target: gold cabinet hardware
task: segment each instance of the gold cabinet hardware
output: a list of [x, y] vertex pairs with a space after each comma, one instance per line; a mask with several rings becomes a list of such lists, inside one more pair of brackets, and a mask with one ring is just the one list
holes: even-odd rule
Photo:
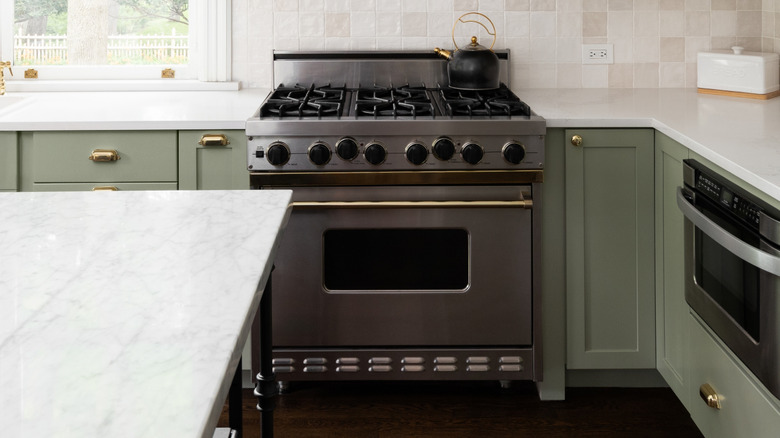
[[699, 392], [700, 396], [705, 402], [709, 407], [716, 409], [721, 409], [721, 396], [708, 384], [706, 383], [702, 385], [701, 384]]
[[92, 191], [118, 191], [119, 189], [117, 187], [113, 186], [97, 186], [92, 188]]
[[95, 149], [90, 153], [89, 160], [97, 162], [106, 162], [115, 161], [120, 159], [118, 152], [115, 150], [99, 149]]
[[204, 134], [198, 143], [203, 146], [225, 146], [230, 143], [227, 138], [224, 134]]
[[175, 78], [175, 70], [168, 68], [161, 70], [161, 78]]
[[573, 137], [572, 135], [571, 141], [572, 145], [577, 146], [581, 146], [583, 142], [583, 138], [579, 135], [574, 135]]
[[34, 69], [30, 68], [30, 69], [25, 70], [24, 74], [24, 78], [31, 79], [37, 79], [38, 77], [38, 71]]

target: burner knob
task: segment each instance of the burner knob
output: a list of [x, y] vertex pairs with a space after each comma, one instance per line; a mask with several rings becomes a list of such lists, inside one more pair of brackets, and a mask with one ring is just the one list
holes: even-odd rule
[[326, 164], [330, 161], [331, 157], [331, 152], [329, 148], [326, 144], [322, 143], [313, 143], [309, 149], [308, 154], [310, 161], [316, 165], [320, 166]]
[[341, 158], [345, 160], [352, 160], [358, 156], [358, 146], [355, 140], [348, 137], [346, 137], [339, 140], [336, 145], [336, 154]]
[[502, 150], [502, 153], [506, 161], [512, 164], [520, 164], [525, 156], [525, 148], [522, 144], [512, 142], [505, 144]]
[[475, 143], [465, 143], [461, 150], [461, 154], [464, 160], [470, 164], [475, 165], [479, 163], [483, 159], [484, 152], [481, 146]]
[[290, 152], [288, 147], [285, 143], [281, 142], [273, 142], [268, 148], [266, 155], [269, 163], [275, 166], [285, 165], [290, 159]]
[[420, 165], [424, 163], [427, 159], [428, 155], [428, 151], [426, 147], [421, 144], [417, 143], [412, 143], [407, 146], [406, 151], [406, 156], [408, 161], [415, 165]]
[[371, 143], [366, 146], [364, 153], [366, 160], [370, 163], [374, 165], [378, 165], [384, 162], [387, 154], [385, 148], [381, 144], [377, 143]]
[[451, 159], [455, 152], [455, 146], [451, 139], [444, 137], [436, 139], [433, 145], [433, 152], [434, 156], [440, 160], [445, 161]]

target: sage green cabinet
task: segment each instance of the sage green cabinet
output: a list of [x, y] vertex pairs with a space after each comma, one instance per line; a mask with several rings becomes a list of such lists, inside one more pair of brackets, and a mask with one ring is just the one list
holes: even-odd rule
[[247, 169], [247, 159], [246, 136], [244, 131], [179, 131], [179, 188], [183, 190], [208, 190], [249, 189], [249, 173]]
[[[727, 348], [692, 311], [687, 318], [690, 336], [689, 342], [691, 369], [688, 389], [690, 402], [688, 408], [692, 418], [706, 438], [730, 438], [739, 437], [762, 438], [777, 438], [780, 434], [780, 402], [759, 383], [755, 377]], [[720, 409], [709, 407], [700, 396], [701, 386], [707, 384], [720, 398]]]
[[134, 191], [153, 190], [177, 190], [179, 185], [175, 182], [132, 183], [116, 182], [105, 183], [107, 184], [97, 183], [33, 183], [33, 191], [87, 191], [110, 190], [119, 190], [123, 191], [130, 190]]
[[[654, 213], [654, 129], [567, 129], [565, 133], [566, 262], [567, 316], [567, 369], [655, 369]], [[574, 136], [583, 138], [579, 146], [572, 145]]]
[[0, 132], [0, 191], [16, 191], [18, 186], [18, 153], [17, 132]]
[[42, 132], [26, 132], [21, 135], [21, 176], [22, 191], [90, 189], [99, 186], [113, 186], [117, 188], [146, 190], [155, 189], [176, 189], [178, 177], [177, 166], [177, 131], [46, 131]]
[[689, 379], [688, 350], [688, 308], [684, 295], [684, 254], [683, 233], [684, 217], [676, 203], [677, 188], [682, 185], [683, 173], [683, 160], [689, 157], [688, 149], [662, 133], [656, 132], [655, 163], [656, 267], [656, 335], [657, 367], [659, 372], [684, 405], [688, 407], [689, 395], [686, 385]]

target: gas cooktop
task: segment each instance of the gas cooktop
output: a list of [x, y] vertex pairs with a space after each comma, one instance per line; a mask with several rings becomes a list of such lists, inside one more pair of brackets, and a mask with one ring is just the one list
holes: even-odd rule
[[385, 86], [377, 85], [349, 88], [345, 85], [338, 86], [313, 84], [306, 86], [298, 84], [291, 86], [280, 84], [263, 103], [257, 114], [259, 119], [317, 118], [316, 119], [349, 117], [381, 119], [392, 118], [434, 118], [438, 117], [457, 118], [496, 118], [527, 117], [533, 116], [530, 107], [517, 97], [506, 85], [502, 84], [499, 89], [474, 91], [458, 90], [444, 86], [428, 87], [424, 84], [414, 85], [407, 84], [398, 86], [390, 85]]
[[486, 170], [537, 170], [543, 168], [546, 122], [515, 94], [508, 85], [508, 52], [498, 53], [501, 66], [501, 85], [498, 89], [466, 91], [448, 87], [446, 63], [432, 52], [283, 52], [274, 54], [274, 76], [279, 86], [269, 94], [246, 124], [248, 169], [253, 172], [340, 172]]

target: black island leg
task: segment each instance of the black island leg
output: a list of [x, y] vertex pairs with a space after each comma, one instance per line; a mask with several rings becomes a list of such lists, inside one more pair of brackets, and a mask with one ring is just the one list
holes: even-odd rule
[[235, 432], [234, 438], [242, 438], [243, 436], [242, 394], [241, 396], [242, 388], [241, 378], [242, 372], [242, 361], [239, 359], [238, 365], [233, 377], [228, 396], [228, 408], [229, 428], [237, 432]]
[[259, 359], [259, 372], [256, 377], [256, 384], [254, 392], [258, 399], [257, 409], [261, 411], [261, 430], [263, 438], [273, 438], [273, 411], [275, 407], [277, 391], [276, 380], [272, 365], [272, 321], [271, 280], [270, 275], [260, 301], [260, 306], [253, 325], [253, 346], [257, 344], [255, 336], [259, 335], [260, 345], [259, 358], [253, 351], [253, 369], [257, 369], [255, 365]]

